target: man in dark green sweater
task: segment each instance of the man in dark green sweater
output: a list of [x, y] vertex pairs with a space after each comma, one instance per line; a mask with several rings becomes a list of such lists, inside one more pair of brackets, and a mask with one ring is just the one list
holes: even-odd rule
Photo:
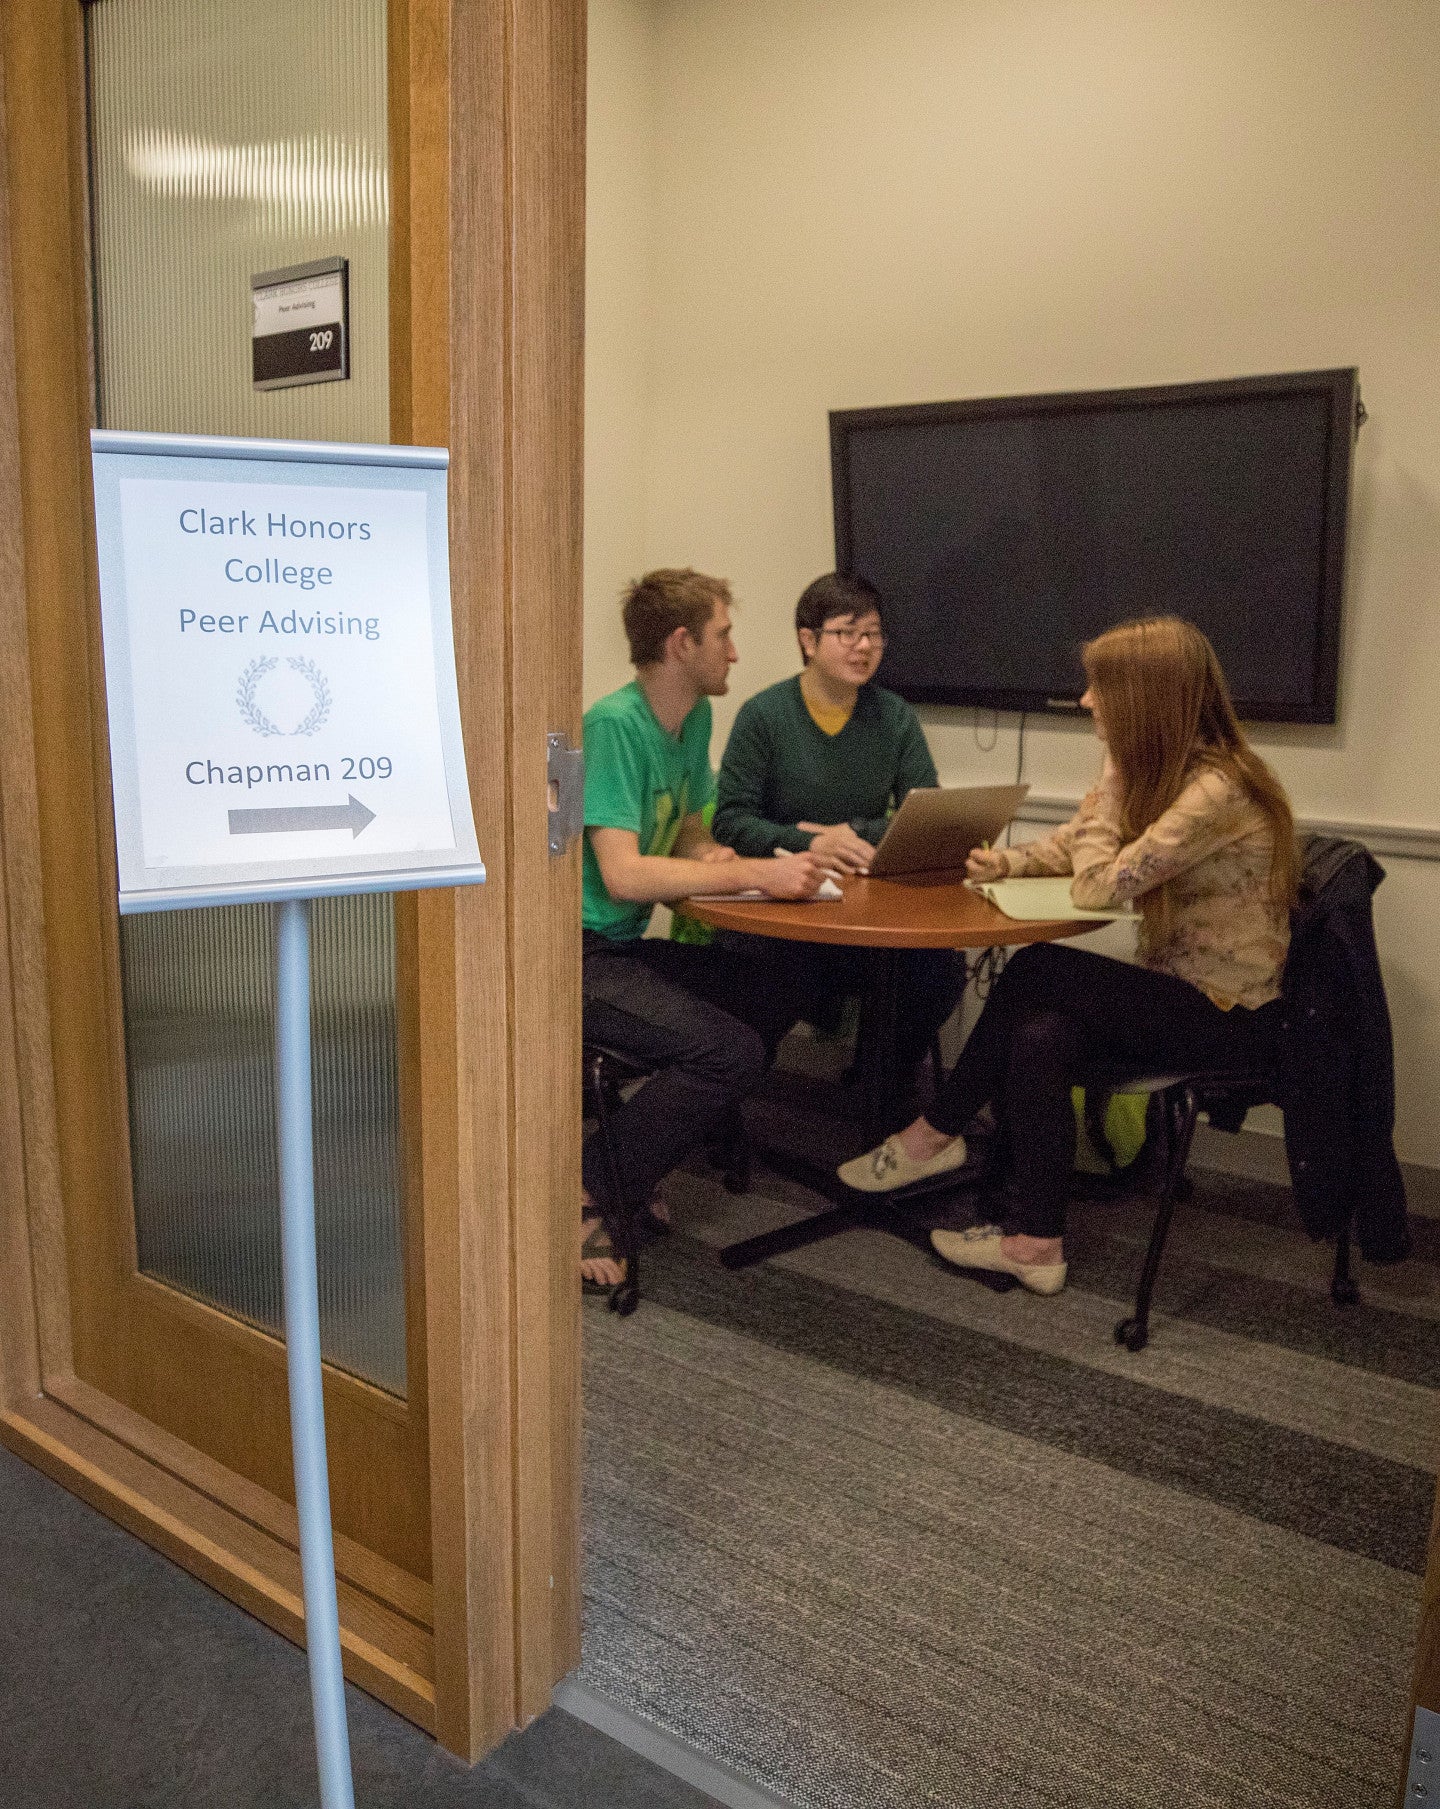
[[[911, 788], [936, 786], [936, 770], [918, 718], [904, 699], [871, 683], [885, 647], [881, 598], [866, 580], [832, 573], [814, 581], [799, 598], [794, 619], [804, 668], [797, 676], [767, 688], [743, 704], [730, 734], [719, 777], [712, 835], [742, 856], [759, 857], [780, 849], [815, 853], [840, 874], [865, 874], [890, 814]], [[896, 1016], [902, 1072], [918, 1063], [938, 1027], [949, 1017], [964, 987], [964, 964], [949, 951], [905, 950], [899, 964]], [[826, 1017], [838, 995], [862, 990], [864, 950], [817, 944], [789, 943], [786, 960], [803, 965], [807, 1015]]]

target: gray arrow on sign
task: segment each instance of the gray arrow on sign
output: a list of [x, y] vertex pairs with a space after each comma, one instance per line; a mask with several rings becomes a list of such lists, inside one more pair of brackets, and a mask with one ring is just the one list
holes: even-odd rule
[[345, 806], [298, 806], [246, 809], [232, 809], [228, 813], [230, 835], [263, 834], [330, 830], [350, 828], [356, 838], [374, 819], [376, 815], [351, 793]]

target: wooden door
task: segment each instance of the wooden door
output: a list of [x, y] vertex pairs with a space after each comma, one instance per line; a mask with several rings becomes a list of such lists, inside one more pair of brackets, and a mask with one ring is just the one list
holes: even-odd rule
[[[93, 418], [88, 297], [83, 93], [78, 8], [53, 5], [10, 11], [18, 86], [31, 102], [11, 115], [13, 256], [17, 287], [17, 384], [23, 440], [21, 479], [27, 549], [44, 544], [45, 568], [30, 579], [48, 600], [28, 621], [43, 888], [59, 1157], [65, 1204], [73, 1375], [53, 1378], [49, 1392], [103, 1425], [115, 1404], [277, 1498], [291, 1494], [288, 1417], [282, 1342], [139, 1271], [132, 1204], [114, 854], [86, 436]], [[325, 1379], [334, 1515], [351, 1572], [354, 1545], [422, 1583], [430, 1579], [423, 1263], [412, 1259], [407, 1303], [412, 1384], [404, 1400], [330, 1368]], [[68, 295], [63, 319], [44, 320], [29, 291]], [[43, 81], [41, 68], [66, 70], [68, 82]]]
[[[408, 897], [397, 914], [406, 1162], [407, 1399], [327, 1369], [326, 1400], [347, 1670], [471, 1756], [548, 1701], [549, 1688], [578, 1655], [578, 1298], [572, 1237], [578, 1191], [578, 854], [548, 855], [544, 735], [579, 727], [584, 8], [580, 0], [392, 0], [389, 11], [391, 150], [391, 419], [394, 439], [451, 448], [451, 560], [462, 714], [486, 887]], [[299, 1631], [282, 1344], [138, 1271], [131, 1208], [111, 821], [88, 456], [92, 385], [82, 17], [77, 0], [31, 0], [4, 13], [4, 232], [9, 281], [0, 298], [0, 820], [4, 861], [0, 1138], [15, 1186], [0, 1217], [0, 1371], [6, 1440], [289, 1633]]]
[[[1409, 1787], [1410, 1758], [1415, 1734], [1414, 1717], [1416, 1709], [1440, 1715], [1440, 1494], [1436, 1494], [1421, 1603], [1412, 1693], [1412, 1709], [1401, 1771], [1401, 1781], [1396, 1800], [1399, 1806], [1420, 1804], [1427, 1799], [1414, 1793]], [[1428, 1778], [1420, 1771], [1415, 1781], [1425, 1783], [1431, 1802], [1440, 1794], [1440, 1747], [1432, 1753], [1429, 1764], [1435, 1775]]]

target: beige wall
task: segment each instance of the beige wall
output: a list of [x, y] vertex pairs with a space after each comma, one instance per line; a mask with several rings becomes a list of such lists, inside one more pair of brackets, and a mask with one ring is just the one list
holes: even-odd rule
[[[608, 506], [588, 549], [587, 695], [609, 688], [625, 670], [611, 598], [636, 566], [685, 561], [727, 573], [742, 600], [736, 686], [717, 712], [717, 755], [736, 702], [793, 667], [788, 613], [802, 584], [833, 562], [825, 412], [832, 407], [1175, 381], [1357, 363], [1371, 417], [1359, 440], [1339, 726], [1269, 730], [1259, 737], [1308, 817], [1440, 827], [1434, 776], [1440, 679], [1440, 472], [1440, 7], [1427, 0], [809, 0], [593, 0], [590, 482]], [[1401, 1056], [1403, 1155], [1440, 1163], [1440, 864], [1395, 861], [1377, 903]], [[925, 712], [942, 777], [957, 782], [1015, 771], [1015, 718], [986, 755], [970, 711]], [[1040, 720], [1027, 731], [1025, 772], [1040, 793], [1077, 794], [1093, 766], [1093, 743], [1080, 725]], [[638, 270], [646, 273], [643, 315], [632, 294]]]
[[653, 0], [591, 0], [588, 50], [585, 557], [585, 682], [587, 703], [624, 682], [630, 675], [617, 601], [621, 586], [647, 568], [645, 499], [648, 431], [648, 368], [653, 322], [657, 66], [658, 62], [657, 8]]

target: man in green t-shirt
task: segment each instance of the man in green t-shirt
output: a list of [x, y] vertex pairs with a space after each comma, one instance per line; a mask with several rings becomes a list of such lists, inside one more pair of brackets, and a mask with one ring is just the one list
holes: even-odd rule
[[[775, 849], [808, 850], [842, 874], [864, 875], [890, 815], [911, 788], [937, 785], [936, 769], [917, 715], [906, 701], [872, 682], [884, 649], [882, 605], [877, 589], [862, 579], [832, 572], [809, 584], [796, 605], [795, 624], [803, 665], [800, 673], [751, 697], [738, 712], [722, 761], [713, 829], [716, 839], [744, 855]], [[906, 950], [899, 955], [896, 980], [897, 1061], [903, 1074], [914, 1068], [959, 1000], [965, 980], [963, 962], [949, 950]], [[841, 995], [863, 991], [865, 950], [817, 944], [787, 943], [794, 982], [803, 988], [803, 1015], [826, 1019]]]
[[808, 852], [742, 858], [713, 840], [702, 816], [715, 788], [709, 761], [711, 697], [725, 694], [734, 653], [728, 584], [689, 570], [659, 570], [628, 587], [622, 613], [637, 678], [594, 704], [584, 717], [585, 805], [582, 997], [585, 1038], [622, 1051], [655, 1072], [610, 1118], [611, 1140], [627, 1185], [627, 1202], [608, 1201], [606, 1168], [594, 1136], [583, 1148], [582, 1273], [588, 1282], [610, 1286], [624, 1278], [600, 1220], [648, 1198], [655, 1184], [717, 1127], [731, 1107], [759, 1081], [773, 1047], [799, 1014], [798, 1002], [769, 963], [727, 950], [645, 937], [653, 907], [696, 892], [756, 888], [775, 898], [811, 896], [822, 881], [824, 862]]

